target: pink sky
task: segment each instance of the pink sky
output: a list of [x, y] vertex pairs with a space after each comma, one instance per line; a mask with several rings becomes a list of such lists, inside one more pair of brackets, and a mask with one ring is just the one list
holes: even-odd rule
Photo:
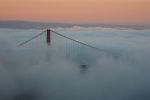
[[39, 21], [60, 22], [64, 22], [83, 23], [107, 23], [128, 24], [150, 24], [150, 0], [0, 0], [0, 20], [24, 20]]

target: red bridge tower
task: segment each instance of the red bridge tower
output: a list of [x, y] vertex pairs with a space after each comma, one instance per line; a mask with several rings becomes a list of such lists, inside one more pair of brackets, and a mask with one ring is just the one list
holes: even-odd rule
[[49, 29], [47, 29], [47, 41], [46, 39], [47, 45], [49, 45], [50, 47], [51, 41], [51, 30]]

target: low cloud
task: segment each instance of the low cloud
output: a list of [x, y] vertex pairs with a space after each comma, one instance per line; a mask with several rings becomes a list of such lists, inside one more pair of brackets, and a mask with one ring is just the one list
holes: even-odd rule
[[[70, 59], [67, 58], [63, 47], [66, 42], [58, 36], [55, 37], [57, 46], [53, 46], [53, 43], [49, 48], [45, 44], [45, 36], [31, 42], [26, 45], [21, 47], [17, 47], [18, 43], [31, 37], [40, 30], [22, 30], [0, 29], [1, 34], [0, 35], [0, 100], [22, 100], [22, 98], [29, 100], [149, 100], [150, 86], [150, 73], [150, 61], [149, 63], [150, 55], [150, 47], [148, 43], [150, 42], [150, 35], [148, 30], [143, 31], [129, 30], [108, 29], [98, 28], [89, 28], [75, 27], [71, 29], [54, 29], [58, 31], [63, 30], [63, 34], [67, 35], [89, 44], [98, 47], [103, 51], [96, 51], [85, 46], [78, 46], [74, 42], [75, 46], [65, 47], [71, 50], [67, 52], [73, 52]], [[80, 67], [80, 63], [84, 63], [83, 59], [89, 62], [87, 68]], [[73, 43], [69, 42], [71, 43], [66, 45], [72, 45]], [[60, 45], [59, 41], [63, 41]]]

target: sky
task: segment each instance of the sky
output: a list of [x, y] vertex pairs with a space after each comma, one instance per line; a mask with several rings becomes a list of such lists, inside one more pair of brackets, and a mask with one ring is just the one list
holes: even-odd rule
[[131, 24], [150, 24], [150, 0], [0, 0], [0, 20], [22, 20], [39, 21], [58, 22], [77, 23], [104, 23]]

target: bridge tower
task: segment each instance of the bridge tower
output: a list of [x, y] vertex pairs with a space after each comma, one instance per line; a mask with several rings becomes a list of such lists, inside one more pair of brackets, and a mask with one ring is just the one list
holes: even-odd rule
[[47, 29], [46, 32], [47, 32], [46, 35], [46, 41], [47, 45], [46, 54], [46, 61], [49, 62], [50, 60], [50, 55], [51, 55], [50, 51], [51, 39], [51, 31], [52, 33], [51, 29]]
[[48, 46], [50, 46], [51, 42], [51, 30], [49, 29], [47, 29], [47, 34], [46, 41]]

